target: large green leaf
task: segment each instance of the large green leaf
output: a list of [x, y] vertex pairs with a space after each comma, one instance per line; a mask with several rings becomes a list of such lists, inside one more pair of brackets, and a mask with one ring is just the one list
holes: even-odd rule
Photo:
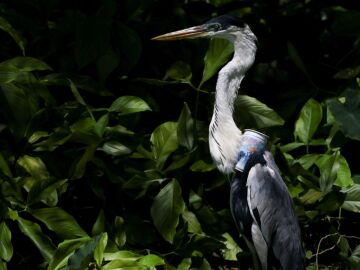
[[295, 138], [298, 138], [302, 143], [309, 144], [322, 119], [322, 107], [317, 101], [313, 99], [309, 99], [305, 104], [302, 109], [298, 118], [295, 124], [295, 129], [294, 134]]
[[155, 226], [160, 233], [168, 242], [172, 243], [176, 232], [176, 228], [178, 224], [179, 220], [179, 216], [184, 212], [185, 208], [185, 204], [182, 197], [181, 192], [181, 188], [178, 182], [175, 179], [170, 182], [157, 194], [151, 207], [151, 215]]
[[326, 192], [330, 191], [332, 186], [335, 182], [337, 177], [337, 172], [339, 168], [339, 163], [337, 159], [337, 153], [336, 153], [332, 155], [325, 154], [320, 157], [315, 163], [319, 167], [320, 171], [320, 183], [319, 183], [321, 191]]
[[102, 262], [103, 262], [104, 254], [105, 249], [107, 245], [108, 237], [107, 233], [102, 233], [100, 238], [99, 242], [94, 251], [94, 258], [98, 267], [101, 268]]
[[74, 217], [69, 214], [62, 209], [58, 207], [54, 207], [50, 208], [42, 208], [30, 210], [34, 217], [45, 223], [48, 228], [53, 231], [62, 239], [68, 239], [79, 238], [88, 236], [86, 232], [82, 229], [76, 221]]
[[85, 237], [81, 238], [73, 239], [70, 240], [66, 240], [60, 243], [53, 256], [49, 264], [48, 269], [49, 270], [56, 270], [60, 269], [64, 266], [66, 265], [68, 259], [74, 252], [74, 251], [85, 243], [90, 241], [92, 239], [89, 237]]
[[191, 113], [189, 108], [187, 104], [185, 103], [181, 113], [178, 121], [177, 134], [179, 144], [185, 147], [189, 150], [191, 150], [192, 149], [194, 145], [195, 125], [193, 118], [191, 117]]
[[355, 184], [349, 188], [343, 189], [342, 192], [346, 194], [346, 196], [343, 204], [342, 207], [343, 208], [349, 211], [360, 213], [360, 184]]
[[140, 112], [145, 111], [151, 111], [151, 109], [147, 103], [142, 99], [138, 97], [134, 96], [122, 96], [118, 98], [111, 104], [111, 105], [109, 109], [110, 112], [118, 112], [122, 115]]
[[202, 79], [200, 83], [199, 88], [208, 80], [226, 63], [232, 54], [234, 49], [232, 42], [225, 39], [211, 39], [207, 52], [204, 59], [205, 66], [204, 67]]
[[99, 235], [94, 237], [91, 241], [86, 242], [79, 247], [73, 254], [68, 257], [68, 263], [67, 267], [64, 268], [64, 270], [69, 270], [86, 269], [89, 265], [90, 261], [94, 258], [94, 253], [99, 244], [100, 240], [102, 239], [102, 235]]
[[344, 94], [346, 98], [345, 103], [340, 102], [339, 99], [329, 99], [326, 103], [335, 121], [339, 126], [344, 135], [352, 139], [360, 140], [360, 90], [347, 89]]
[[170, 154], [175, 151], [178, 147], [177, 128], [177, 123], [173, 122], [165, 122], [156, 128], [153, 132], [150, 139], [152, 146], [153, 157], [156, 162], [158, 168], [161, 169]]
[[9, 34], [13, 39], [21, 50], [23, 55], [25, 55], [25, 48], [24, 44], [25, 44], [23, 37], [20, 36], [20, 35], [11, 25], [5, 18], [1, 17], [0, 18], [0, 29], [1, 29]]
[[38, 157], [34, 157], [26, 155], [24, 155], [18, 159], [17, 163], [27, 171], [30, 175], [38, 180], [46, 180], [49, 178], [49, 174], [43, 161]]
[[42, 255], [47, 262], [51, 260], [55, 250], [55, 248], [49, 237], [45, 234], [42, 231], [39, 225], [38, 224], [22, 218], [21, 217], [17, 217], [17, 221], [19, 225], [20, 230], [28, 237], [30, 238], [30, 239], [39, 250]]
[[8, 262], [9, 262], [12, 257], [13, 253], [13, 247], [11, 241], [11, 232], [5, 222], [1, 222], [0, 225], [0, 261], [2, 259]]
[[50, 181], [39, 181], [34, 184], [29, 191], [27, 201], [28, 205], [31, 205], [40, 201], [41, 201], [48, 205], [49, 206], [54, 206], [57, 204], [58, 200], [57, 193], [57, 189], [64, 185], [67, 181], [67, 179], [64, 180], [56, 181], [48, 180]]
[[147, 267], [151, 269], [152, 268], [156, 266], [163, 265], [165, 264], [164, 259], [156, 255], [152, 254], [148, 254], [141, 258], [139, 261], [140, 264]]
[[284, 121], [277, 113], [266, 105], [255, 98], [245, 95], [239, 95], [235, 102], [235, 118], [238, 123], [242, 126], [260, 128], [283, 125]]
[[51, 70], [51, 67], [49, 66], [44, 62], [38, 59], [30, 57], [17, 57], [10, 59], [0, 63], [0, 71], [27, 72], [36, 71]]

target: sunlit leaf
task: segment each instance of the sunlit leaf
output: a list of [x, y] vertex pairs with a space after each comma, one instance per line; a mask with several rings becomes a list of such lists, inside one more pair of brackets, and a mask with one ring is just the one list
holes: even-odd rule
[[122, 115], [140, 112], [145, 111], [151, 111], [151, 109], [147, 103], [142, 99], [138, 97], [132, 96], [122, 96], [118, 98], [111, 104], [111, 105], [109, 109], [110, 112], [118, 112], [122, 114]]
[[181, 188], [179, 184], [176, 180], [172, 180], [157, 194], [151, 207], [151, 215], [155, 226], [159, 232], [164, 238], [168, 242], [172, 243], [176, 232], [176, 228], [178, 224], [179, 220], [179, 215], [184, 212], [185, 208], [185, 204], [181, 195]]
[[50, 67], [44, 62], [38, 59], [30, 57], [17, 57], [10, 59], [0, 63], [0, 71], [8, 71], [25, 72], [29, 72], [37, 70], [40, 71], [47, 70], [51, 70], [51, 67]]
[[344, 189], [340, 192], [342, 192], [346, 194], [345, 200], [342, 206], [342, 208], [346, 209], [346, 210], [358, 213], [360, 213], [360, 184], [355, 184], [349, 188]]
[[191, 266], [192, 262], [191, 258], [184, 258], [181, 262], [176, 269], [179, 270], [189, 270]]
[[5, 18], [1, 17], [0, 18], [0, 29], [1, 29], [9, 34], [13, 39], [21, 50], [23, 55], [25, 55], [25, 47], [24, 42], [25, 44], [23, 37], [20, 36], [20, 35], [11, 25]]
[[165, 264], [164, 259], [156, 255], [152, 254], [148, 254], [141, 258], [139, 261], [140, 264], [149, 267], [153, 267]]
[[177, 123], [173, 122], [166, 122], [157, 127], [153, 132], [151, 136], [150, 140], [152, 144], [152, 148], [153, 156], [157, 164], [157, 167], [161, 169], [170, 154], [175, 151], [178, 147], [177, 128]]
[[89, 264], [93, 257], [93, 255], [99, 243], [102, 238], [102, 235], [99, 235], [81, 245], [73, 254], [68, 257], [68, 262], [67, 267], [64, 268], [64, 270], [83, 269], [85, 269]]
[[60, 269], [65, 266], [69, 257], [73, 254], [75, 250], [85, 243], [90, 241], [92, 239], [89, 237], [85, 237], [81, 238], [74, 239], [68, 240], [66, 240], [60, 243], [54, 254], [54, 255], [51, 260], [48, 267], [48, 270], [56, 270]]
[[103, 262], [104, 252], [107, 244], [108, 238], [108, 237], [107, 233], [103, 233], [100, 238], [99, 241], [99, 242], [94, 251], [94, 258], [96, 262], [98, 267], [101, 268], [102, 262]]
[[0, 225], [0, 259], [2, 259], [8, 262], [10, 261], [13, 255], [13, 247], [11, 241], [11, 232], [5, 222], [1, 222]]
[[129, 154], [133, 151], [127, 147], [119, 142], [115, 141], [110, 141], [105, 143], [104, 143], [102, 147], [100, 149], [104, 151], [106, 153], [113, 156], [120, 156]]
[[284, 120], [273, 110], [263, 103], [256, 99], [252, 97], [245, 95], [240, 95], [236, 98], [235, 105], [235, 117], [236, 121], [242, 126], [260, 128], [275, 126], [279, 126], [284, 124]]
[[225, 240], [226, 249], [223, 249], [222, 252], [224, 259], [229, 260], [236, 261], [237, 259], [237, 254], [242, 251], [241, 249], [231, 236], [230, 234], [226, 233], [225, 232], [222, 236], [226, 239]]
[[207, 52], [205, 56], [204, 61], [205, 66], [204, 67], [202, 79], [200, 83], [199, 88], [208, 80], [228, 61], [234, 50], [233, 45], [231, 42], [225, 39], [211, 39]]
[[182, 216], [185, 222], [187, 222], [187, 224], [188, 232], [193, 233], [202, 233], [202, 230], [201, 225], [195, 214], [193, 212], [186, 210], [182, 213]]
[[26, 170], [30, 175], [39, 180], [46, 180], [49, 178], [49, 174], [44, 163], [43, 162], [39, 157], [34, 157], [26, 155], [24, 155], [18, 159], [18, 164]]
[[49, 262], [54, 254], [55, 248], [52, 242], [48, 236], [42, 232], [41, 228], [38, 224], [22, 218], [18, 216], [17, 220], [19, 225], [20, 230], [28, 237], [39, 250], [42, 255], [47, 262]]
[[41, 208], [30, 210], [34, 217], [45, 223], [48, 228], [53, 231], [62, 239], [68, 239], [79, 238], [88, 236], [86, 232], [82, 229], [76, 221], [74, 217], [69, 214], [62, 209], [58, 207], [54, 207], [50, 208]]
[[295, 129], [294, 134], [295, 138], [298, 138], [302, 143], [309, 144], [311, 140], [319, 125], [322, 118], [322, 107], [317, 101], [313, 99], [309, 99], [303, 107], [297, 120], [295, 124]]

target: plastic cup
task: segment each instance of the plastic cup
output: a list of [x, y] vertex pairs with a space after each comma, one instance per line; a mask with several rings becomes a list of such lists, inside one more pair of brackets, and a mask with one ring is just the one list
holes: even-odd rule
[[235, 169], [238, 171], [243, 172], [248, 161], [251, 155], [255, 153], [263, 154], [266, 148], [266, 147], [268, 136], [260, 132], [253, 130], [249, 129], [245, 129], [245, 131], [240, 140], [240, 148], [238, 156], [238, 161], [236, 164]]

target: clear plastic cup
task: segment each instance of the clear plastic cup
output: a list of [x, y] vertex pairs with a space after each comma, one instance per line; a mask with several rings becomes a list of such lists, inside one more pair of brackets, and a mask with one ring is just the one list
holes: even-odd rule
[[249, 129], [245, 129], [245, 131], [240, 140], [241, 140], [239, 153], [238, 157], [238, 161], [236, 164], [235, 169], [240, 172], [244, 171], [246, 165], [251, 155], [252, 154], [257, 153], [261, 154], [265, 152], [268, 136], [260, 132], [253, 130]]

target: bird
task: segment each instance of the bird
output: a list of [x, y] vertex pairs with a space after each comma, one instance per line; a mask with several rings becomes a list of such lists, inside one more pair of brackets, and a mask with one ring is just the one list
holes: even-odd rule
[[221, 68], [218, 74], [215, 93], [215, 99], [213, 113], [209, 127], [209, 145], [210, 153], [218, 170], [231, 178], [230, 185], [230, 210], [236, 226], [242, 235], [252, 255], [254, 269], [264, 270], [271, 269], [296, 270], [305, 269], [305, 262], [299, 223], [296, 216], [294, 205], [286, 185], [281, 176], [280, 171], [274, 160], [273, 156], [269, 150], [255, 152], [250, 154], [242, 170], [237, 170], [236, 165], [239, 161], [239, 150], [244, 142], [244, 134], [236, 124], [234, 120], [234, 104], [241, 83], [247, 72], [254, 62], [257, 49], [257, 38], [246, 22], [235, 16], [226, 14], [209, 20], [203, 24], [172, 32], [154, 37], [152, 40], [173, 40], [201, 38], [218, 38], [230, 40], [234, 47], [234, 52], [231, 60]]

